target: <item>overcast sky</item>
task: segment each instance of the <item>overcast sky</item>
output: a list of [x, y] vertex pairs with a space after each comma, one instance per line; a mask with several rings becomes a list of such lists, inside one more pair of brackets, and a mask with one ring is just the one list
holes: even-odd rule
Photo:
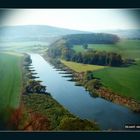
[[0, 25], [49, 25], [53, 26], [66, 28], [73, 29], [89, 31], [97, 30], [110, 29], [132, 29], [139, 28], [140, 26], [140, 21], [139, 16], [140, 10], [136, 9], [85, 9], [8, 9], [4, 10], [4, 11], [1, 17]]

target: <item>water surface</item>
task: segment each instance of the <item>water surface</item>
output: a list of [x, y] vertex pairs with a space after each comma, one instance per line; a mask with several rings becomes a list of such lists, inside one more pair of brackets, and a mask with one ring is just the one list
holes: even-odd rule
[[32, 65], [34, 69], [38, 74], [36, 75], [40, 77], [39, 80], [43, 81], [42, 84], [47, 86], [47, 92], [50, 92], [52, 96], [56, 100], [73, 114], [83, 119], [87, 119], [89, 120], [98, 122], [102, 130], [110, 129], [117, 130], [124, 130], [125, 123], [126, 124], [140, 124], [140, 114], [132, 112], [132, 111], [127, 108], [117, 104], [115, 104], [104, 99], [97, 97], [91, 97], [88, 91], [86, 91], [83, 87], [75, 86], [75, 82], [67, 81], [71, 78], [67, 77], [62, 77], [68, 74], [60, 74], [60, 72], [55, 69], [52, 65], [43, 59], [43, 57], [38, 54], [30, 54], [32, 61]]

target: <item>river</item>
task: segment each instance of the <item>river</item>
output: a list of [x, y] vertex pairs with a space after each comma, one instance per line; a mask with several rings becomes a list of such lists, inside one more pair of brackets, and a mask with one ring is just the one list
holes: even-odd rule
[[140, 114], [132, 112], [132, 111], [125, 107], [111, 102], [106, 100], [99, 97], [94, 97], [90, 96], [89, 92], [84, 89], [83, 87], [79, 86], [75, 86], [75, 82], [67, 81], [71, 78], [67, 77], [62, 77], [68, 75], [66, 74], [60, 74], [60, 72], [55, 69], [51, 64], [44, 60], [44, 58], [38, 54], [30, 54], [32, 61], [32, 66], [35, 71], [37, 74], [39, 80], [41, 80], [43, 85], [47, 86], [47, 92], [50, 92], [53, 98], [55, 99], [68, 110], [73, 114], [81, 118], [82, 119], [87, 119], [91, 121], [96, 121], [100, 126], [102, 130], [106, 130], [110, 129], [115, 130], [126, 130], [124, 125], [131, 124], [140, 124]]

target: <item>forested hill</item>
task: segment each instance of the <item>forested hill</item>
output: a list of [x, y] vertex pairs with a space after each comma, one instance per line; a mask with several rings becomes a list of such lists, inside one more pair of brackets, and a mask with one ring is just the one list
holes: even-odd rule
[[92, 33], [90, 34], [77, 34], [64, 36], [63, 39], [65, 39], [67, 42], [68, 43], [76, 45], [87, 44], [95, 44], [93, 43], [98, 44], [113, 44], [119, 41], [119, 37], [116, 35], [104, 33]]
[[71, 48], [69, 47], [72, 47], [74, 45], [78, 45], [93, 44], [114, 44], [118, 42], [120, 38], [116, 35], [104, 33], [92, 33], [90, 34], [76, 34], [66, 35], [54, 42], [50, 45], [50, 48], [61, 47], [63, 46]]
[[[91, 50], [87, 49], [88, 44], [114, 44], [118, 42], [119, 41], [119, 37], [115, 35], [102, 33], [96, 33], [92, 34], [81, 34], [69, 35], [65, 36], [57, 41], [50, 45], [49, 49], [47, 51], [47, 55], [52, 58], [60, 58], [68, 61], [72, 61], [80, 63], [89, 64], [103, 65], [112, 66], [121, 66], [123, 61], [122, 60], [121, 55], [118, 54], [113, 52], [110, 53], [106, 52], [100, 52], [93, 50]], [[78, 53], [73, 50], [73, 46], [76, 45], [82, 45], [87, 50], [86, 52]]]

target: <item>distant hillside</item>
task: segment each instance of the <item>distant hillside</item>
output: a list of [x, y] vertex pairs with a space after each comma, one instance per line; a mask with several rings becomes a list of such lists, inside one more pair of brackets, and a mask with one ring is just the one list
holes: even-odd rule
[[115, 34], [119, 35], [121, 37], [129, 39], [140, 39], [140, 28], [139, 30], [133, 29], [134, 30], [130, 29], [132, 30], [119, 30], [114, 33]]
[[55, 38], [59, 38], [57, 37], [65, 35], [69, 34], [73, 34], [86, 33], [86, 32], [75, 30], [66, 29], [62, 28], [55, 27], [44, 25], [26, 25], [22, 26], [1, 26], [0, 29], [0, 41], [50, 41]]
[[127, 29], [123, 30], [96, 30], [96, 32], [103, 32], [108, 33], [115, 34], [122, 38], [129, 39], [140, 39], [140, 29]]

